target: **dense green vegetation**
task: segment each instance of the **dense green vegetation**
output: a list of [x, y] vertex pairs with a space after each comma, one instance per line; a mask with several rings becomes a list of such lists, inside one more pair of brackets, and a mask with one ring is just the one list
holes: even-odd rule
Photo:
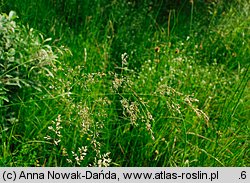
[[220, 1], [186, 0], [181, 1], [147, 0], [114, 0], [110, 1], [104, 0], [8, 0], [0, 2], [0, 115], [0, 166], [7, 166], [250, 166], [249, 132], [250, 124], [249, 56], [250, 50], [250, 5], [247, 0]]

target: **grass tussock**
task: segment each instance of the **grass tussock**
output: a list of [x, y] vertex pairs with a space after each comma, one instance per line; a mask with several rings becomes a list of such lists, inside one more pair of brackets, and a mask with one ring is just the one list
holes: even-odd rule
[[72, 0], [63, 1], [59, 0], [41, 1], [0, 1], [1, 14], [0, 19], [0, 112], [1, 116], [0, 120], [0, 166], [182, 166], [249, 166], [249, 109], [250, 105], [249, 74], [249, 21], [249, 6], [246, 0], [235, 0], [231, 2], [217, 1], [184, 1], [179, 4], [172, 1], [168, 4], [148, 0], [136, 1], [88, 1], [84, 3]]

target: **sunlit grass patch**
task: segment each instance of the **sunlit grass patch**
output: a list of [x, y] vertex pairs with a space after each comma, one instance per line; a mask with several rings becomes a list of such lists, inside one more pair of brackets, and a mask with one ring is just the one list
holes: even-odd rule
[[[164, 5], [158, 5], [146, 0], [139, 6], [136, 1], [97, 1], [90, 6], [91, 2], [77, 4], [76, 1], [37, 1], [40, 11], [28, 0], [13, 3], [9, 0], [1, 8], [11, 8], [19, 13], [16, 23], [11, 22], [5, 32], [11, 35], [11, 42], [4, 36], [0, 50], [7, 52], [1, 55], [1, 67], [5, 68], [7, 62], [8, 67], [0, 77], [0, 100], [1, 119], [8, 119], [8, 128], [1, 120], [0, 151], [0, 165], [5, 166], [248, 166], [249, 142], [249, 92], [248, 35], [248, 6], [243, 6], [245, 0], [234, 2], [238, 5], [216, 1], [206, 4], [197, 1], [187, 2], [179, 9], [168, 10]], [[32, 61], [33, 65], [17, 64], [19, 57], [13, 62], [13, 56], [27, 56], [27, 60]], [[14, 52], [8, 45], [16, 42], [19, 36], [21, 40], [26, 40], [24, 46], [18, 46]], [[17, 90], [7, 89], [6, 79], [12, 83]], [[25, 36], [20, 36], [23, 26], [25, 25]], [[21, 28], [13, 32], [14, 24]], [[7, 72], [13, 74], [12, 78]], [[46, 39], [47, 35], [52, 38]]]

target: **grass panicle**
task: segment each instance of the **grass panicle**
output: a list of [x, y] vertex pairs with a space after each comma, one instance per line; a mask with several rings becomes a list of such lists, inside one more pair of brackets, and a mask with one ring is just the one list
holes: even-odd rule
[[129, 166], [180, 166], [184, 167], [215, 166], [249, 166], [249, 128], [250, 88], [249, 81], [249, 26], [249, 3], [245, 0], [221, 1], [167, 1], [140, 0], [90, 1], [60, 0], [38, 1], [24, 0], [0, 1], [0, 129], [0, 166], [79, 166], [86, 167]]

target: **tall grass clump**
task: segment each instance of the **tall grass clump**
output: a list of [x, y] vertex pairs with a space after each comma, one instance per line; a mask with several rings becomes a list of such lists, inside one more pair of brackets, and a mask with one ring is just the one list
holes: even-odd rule
[[[250, 7], [248, 2], [244, 0], [237, 0], [231, 2], [217, 1], [213, 1], [207, 5], [199, 12], [194, 13], [194, 25], [193, 34], [191, 35], [190, 46], [188, 52], [195, 52], [198, 57], [204, 61], [208, 63], [222, 63], [233, 69], [243, 65], [245, 66], [248, 65], [249, 41], [249, 9]], [[200, 18], [201, 13], [206, 15]]]
[[13, 11], [7, 15], [2, 13], [0, 26], [1, 76], [1, 134], [0, 165], [5, 166], [178, 166], [249, 166], [249, 65], [248, 61], [249, 43], [249, 6], [245, 0], [237, 0], [229, 2], [217, 1], [164, 1], [140, 0], [112, 1], [40, 0], [35, 2], [30, 0], [20, 1], [9, 0], [2, 3], [1, 9], [7, 12], [14, 10], [19, 14], [19, 20]]
[[15, 20], [17, 17], [15, 12], [11, 11], [9, 15], [5, 14], [1, 14], [0, 18], [1, 40], [0, 44], [1, 66], [0, 76], [1, 88], [0, 102], [1, 106], [1, 129], [2, 135], [1, 137], [3, 153], [3, 157], [8, 154], [8, 151], [15, 145], [5, 141], [8, 136], [15, 131], [19, 123], [20, 123], [18, 115], [18, 108], [16, 104], [20, 95], [23, 90], [31, 92], [38, 91], [42, 91], [43, 79], [47, 77], [54, 77], [53, 70], [56, 66], [56, 63], [59, 55], [63, 54], [67, 50], [63, 48], [52, 47], [46, 43], [52, 39], [45, 39], [43, 35], [34, 29], [17, 24]]

